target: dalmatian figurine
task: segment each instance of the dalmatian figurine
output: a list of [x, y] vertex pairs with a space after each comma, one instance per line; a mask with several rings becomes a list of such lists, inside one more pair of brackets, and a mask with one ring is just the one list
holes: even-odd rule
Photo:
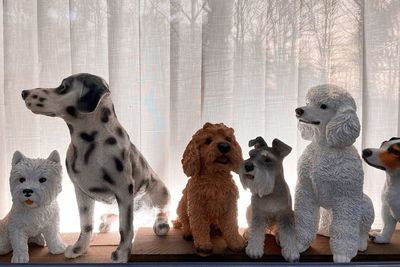
[[[116, 251], [112, 253], [111, 257], [114, 262], [127, 262], [131, 252], [133, 233], [133, 209], [135, 197], [141, 197], [141, 202], [155, 209], [156, 217], [153, 229], [156, 234], [160, 236], [167, 234], [169, 230], [168, 217], [168, 209], [170, 201], [170, 193], [164, 184], [158, 177], [138, 149], [132, 144], [128, 135], [117, 119], [108, 84], [101, 78], [92, 74], [83, 73], [70, 76], [64, 79], [57, 88], [39, 88], [22, 91], [22, 97], [26, 105], [33, 113], [62, 118], [67, 124], [71, 137], [71, 142], [67, 151], [66, 164], [68, 173], [74, 185], [79, 210], [81, 230], [80, 236], [74, 245], [67, 247], [65, 254], [66, 258], [75, 258], [83, 254], [88, 250], [93, 230], [93, 220], [94, 202], [98, 201], [109, 204], [118, 203], [120, 243]], [[102, 216], [103, 220], [102, 228], [107, 230], [110, 223], [109, 216]]]
[[10, 186], [13, 204], [11, 210], [5, 218], [0, 223], [0, 255], [6, 254], [13, 250], [12, 263], [25, 263], [29, 262], [28, 245], [31, 242], [43, 246], [47, 243], [49, 252], [53, 254], [59, 254], [64, 253], [66, 247], [60, 237], [59, 230], [59, 209], [56, 199], [57, 195], [61, 192], [61, 176], [62, 168], [60, 162], [60, 157], [58, 151], [53, 151], [47, 159], [33, 159], [25, 157], [21, 152], [15, 151], [12, 161], [12, 167], [10, 177]]

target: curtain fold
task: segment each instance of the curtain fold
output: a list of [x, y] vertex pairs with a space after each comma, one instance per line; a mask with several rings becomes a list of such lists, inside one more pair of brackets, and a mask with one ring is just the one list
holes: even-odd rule
[[[399, 134], [400, 74], [400, 2], [393, 0], [366, 1], [362, 0], [271, 0], [137, 0], [4, 0], [0, 10], [0, 96], [0, 174], [0, 218], [7, 213], [11, 205], [8, 182], [12, 154], [16, 149], [31, 157], [45, 157], [56, 148], [64, 158], [70, 138], [65, 123], [59, 119], [35, 115], [25, 108], [20, 96], [21, 90], [39, 87], [56, 87], [64, 77], [77, 72], [88, 72], [101, 76], [109, 82], [118, 118], [129, 134], [132, 141], [142, 152], [172, 192], [172, 219], [187, 178], [183, 173], [180, 161], [184, 150], [194, 132], [206, 122], [222, 122], [234, 128], [246, 159], [248, 151], [248, 140], [260, 135], [270, 143], [276, 137], [292, 146], [293, 151], [284, 162], [285, 176], [292, 193], [297, 179], [296, 168], [297, 160], [307, 143], [299, 136], [294, 110], [297, 106], [304, 105], [307, 88], [323, 83], [333, 83], [348, 89], [355, 99], [358, 107], [357, 113], [362, 123], [362, 133], [355, 144], [357, 148], [376, 147], [384, 140]], [[61, 210], [61, 230], [76, 231], [80, 228], [73, 187], [64, 169], [63, 191], [59, 198]], [[380, 227], [380, 195], [385, 178], [385, 172], [364, 165], [365, 179], [364, 191], [373, 199], [376, 215], [374, 227]], [[235, 179], [240, 190], [239, 211], [239, 225], [246, 225], [245, 210], [250, 201], [250, 193], [243, 191], [236, 174]], [[96, 222], [101, 213], [110, 209], [101, 205], [96, 208]]]

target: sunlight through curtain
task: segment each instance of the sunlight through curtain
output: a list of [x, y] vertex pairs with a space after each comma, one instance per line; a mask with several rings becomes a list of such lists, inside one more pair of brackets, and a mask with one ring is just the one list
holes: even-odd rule
[[[21, 90], [39, 87], [56, 87], [63, 78], [73, 73], [88, 72], [101, 76], [109, 82], [118, 117], [130, 136], [132, 142], [140, 149], [154, 169], [170, 188], [172, 195], [171, 218], [174, 218], [176, 206], [187, 180], [182, 170], [180, 161], [184, 150], [193, 133], [206, 122], [223, 122], [234, 128], [245, 158], [248, 152], [247, 141], [261, 134], [269, 144], [277, 137], [295, 148], [284, 163], [286, 179], [293, 195], [296, 181], [296, 162], [307, 143], [298, 134], [294, 109], [303, 104], [308, 88], [323, 83], [333, 83], [348, 89], [355, 99], [358, 107], [357, 113], [362, 123], [362, 133], [356, 143], [356, 148], [377, 147], [383, 141], [399, 134], [400, 46], [400, 2], [395, 0], [364, 1], [360, 0], [170, 0], [83, 0], [3, 0], [0, 10], [0, 93], [0, 218], [7, 213], [11, 205], [8, 181], [13, 151], [19, 150], [30, 157], [47, 157], [52, 150], [57, 149], [64, 159], [70, 136], [63, 120], [35, 115], [25, 108], [20, 95]], [[59, 197], [62, 231], [78, 231], [79, 217], [73, 187], [64, 167], [63, 191]], [[375, 227], [381, 227], [380, 209], [381, 205], [380, 195], [385, 179], [385, 173], [364, 164], [365, 177], [364, 190], [373, 200], [376, 214]], [[245, 226], [245, 210], [250, 201], [250, 194], [242, 189], [239, 179], [235, 176], [241, 197], [239, 201], [239, 224]], [[96, 209], [96, 220], [109, 207], [98, 205]]]

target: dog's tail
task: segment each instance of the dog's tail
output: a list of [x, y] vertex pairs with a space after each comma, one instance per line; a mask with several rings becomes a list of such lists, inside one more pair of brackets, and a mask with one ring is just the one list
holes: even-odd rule
[[182, 227], [182, 223], [180, 219], [178, 217], [176, 220], [172, 220], [172, 222], [174, 229], [181, 229]]

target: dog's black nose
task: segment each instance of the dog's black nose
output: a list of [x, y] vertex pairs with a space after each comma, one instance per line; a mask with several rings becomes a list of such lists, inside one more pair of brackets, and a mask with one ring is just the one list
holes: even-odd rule
[[34, 191], [30, 189], [25, 189], [21, 192], [27, 197], [30, 197], [31, 195]]
[[219, 143], [218, 146], [219, 151], [224, 154], [229, 152], [230, 150], [230, 145], [227, 143]]
[[21, 95], [24, 101], [28, 96], [29, 94], [29, 91], [27, 90], [23, 90], [21, 93]]
[[362, 157], [365, 158], [370, 157], [372, 155], [372, 151], [369, 149], [364, 149], [362, 152]]
[[304, 114], [304, 110], [301, 108], [297, 108], [295, 109], [296, 115], [296, 116], [300, 116]]
[[248, 161], [246, 161], [244, 166], [246, 171], [249, 172], [253, 170], [254, 170], [254, 166], [252, 162]]

